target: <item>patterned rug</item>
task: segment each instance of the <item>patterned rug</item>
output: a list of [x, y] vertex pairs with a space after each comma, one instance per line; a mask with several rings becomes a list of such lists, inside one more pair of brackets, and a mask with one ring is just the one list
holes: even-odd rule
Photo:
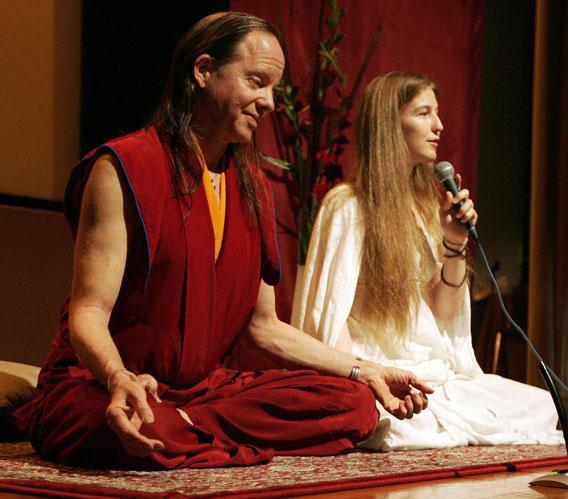
[[147, 472], [103, 471], [64, 466], [43, 461], [36, 456], [28, 443], [2, 443], [0, 447], [0, 490], [55, 497], [227, 497], [250, 498], [287, 497], [303, 494], [320, 493], [428, 480], [534, 468], [541, 466], [556, 466], [568, 463], [565, 446], [542, 446], [536, 445], [481, 447], [462, 447], [449, 449], [378, 453], [357, 452], [336, 457], [276, 457], [270, 464], [251, 467]]

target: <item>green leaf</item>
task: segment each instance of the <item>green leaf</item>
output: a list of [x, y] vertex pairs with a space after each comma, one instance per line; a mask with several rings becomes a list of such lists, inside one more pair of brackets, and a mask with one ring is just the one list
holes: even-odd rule
[[294, 108], [289, 106], [286, 106], [284, 110], [285, 112], [285, 114], [290, 122], [294, 124], [297, 122], [297, 118], [295, 114]]
[[260, 156], [266, 161], [273, 165], [286, 171], [292, 171], [293, 165], [289, 162], [260, 153]]

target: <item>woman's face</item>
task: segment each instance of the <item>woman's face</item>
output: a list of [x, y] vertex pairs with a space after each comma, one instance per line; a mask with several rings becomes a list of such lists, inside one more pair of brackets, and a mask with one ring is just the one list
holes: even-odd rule
[[284, 68], [284, 56], [279, 43], [273, 35], [262, 31], [252, 31], [246, 35], [237, 47], [237, 56], [225, 65], [217, 66], [212, 59], [208, 65], [197, 69], [196, 79], [203, 91], [199, 102], [198, 121], [204, 135], [213, 135], [219, 144], [250, 142], [261, 118], [274, 109], [273, 88], [280, 79]]
[[437, 149], [443, 125], [438, 115], [438, 105], [435, 93], [431, 88], [425, 88], [400, 110], [400, 117], [402, 128], [407, 146], [409, 150], [411, 161], [413, 166], [419, 163], [427, 163], [434, 162], [437, 157]]

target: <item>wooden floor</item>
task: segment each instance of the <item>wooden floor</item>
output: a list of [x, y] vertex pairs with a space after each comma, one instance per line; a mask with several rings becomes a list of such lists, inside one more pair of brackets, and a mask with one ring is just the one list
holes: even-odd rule
[[373, 499], [377, 498], [400, 499], [462, 499], [490, 498], [494, 499], [509, 498], [568, 498], [568, 489], [545, 487], [532, 487], [527, 484], [533, 479], [549, 472], [551, 468], [540, 468], [522, 472], [512, 472], [488, 474], [465, 478], [447, 479], [396, 485], [385, 486], [376, 488], [306, 496], [312, 499]]
[[[507, 498], [568, 498], [568, 489], [545, 487], [530, 487], [528, 484], [531, 480], [548, 472], [551, 468], [541, 468], [528, 471], [489, 474], [466, 478], [448, 479], [387, 486], [370, 489], [359, 489], [351, 491], [339, 492], [306, 496], [296, 496], [314, 499], [385, 499], [435, 499], [439, 498], [450, 499], [466, 499], [489, 498], [496, 499]], [[40, 496], [11, 494], [0, 492], [0, 499], [39, 499]]]

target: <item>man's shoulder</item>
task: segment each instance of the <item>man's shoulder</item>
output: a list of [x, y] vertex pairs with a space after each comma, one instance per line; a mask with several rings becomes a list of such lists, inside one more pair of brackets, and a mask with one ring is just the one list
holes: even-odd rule
[[153, 127], [148, 127], [111, 139], [102, 145], [113, 149], [133, 154], [143, 154], [149, 151], [158, 152], [165, 152], [159, 137], [157, 130]]

